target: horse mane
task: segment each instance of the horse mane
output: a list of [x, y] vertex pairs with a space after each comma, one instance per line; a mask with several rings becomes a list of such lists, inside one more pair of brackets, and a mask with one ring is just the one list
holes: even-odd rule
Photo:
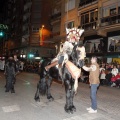
[[77, 65], [76, 62], [76, 57], [78, 57], [77, 54], [76, 49], [78, 45], [74, 45], [72, 52], [69, 57], [69, 60], [75, 64], [76, 65]]

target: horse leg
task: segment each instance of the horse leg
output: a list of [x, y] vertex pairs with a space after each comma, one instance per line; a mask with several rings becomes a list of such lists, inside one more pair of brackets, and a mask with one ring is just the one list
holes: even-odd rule
[[65, 81], [65, 85], [66, 97], [66, 103], [64, 108], [67, 113], [72, 113], [71, 108], [71, 104], [70, 100], [71, 102], [70, 96], [71, 98], [71, 88], [70, 81], [68, 80]]
[[74, 106], [73, 101], [75, 93], [74, 89], [74, 85], [72, 85], [71, 93], [70, 100], [70, 104], [72, 112], [76, 112], [76, 107]]
[[50, 77], [49, 76], [46, 82], [47, 84], [47, 98], [49, 101], [53, 101], [54, 99], [51, 94], [50, 89], [50, 87], [52, 82], [52, 78]]
[[34, 99], [36, 100], [34, 101], [39, 101], [40, 103], [40, 96], [39, 98], [40, 90], [39, 92], [40, 86], [40, 80], [38, 84], [37, 83], [37, 88]]

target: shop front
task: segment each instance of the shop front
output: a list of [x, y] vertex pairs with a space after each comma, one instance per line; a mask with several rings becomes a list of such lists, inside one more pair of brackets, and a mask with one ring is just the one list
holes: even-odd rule
[[90, 59], [92, 56], [96, 56], [98, 58], [99, 62], [105, 62], [106, 60], [105, 54], [106, 55], [105, 53], [107, 52], [107, 38], [105, 37], [103, 37], [96, 35], [93, 36], [85, 37], [84, 40], [86, 52], [86, 58], [90, 63]]

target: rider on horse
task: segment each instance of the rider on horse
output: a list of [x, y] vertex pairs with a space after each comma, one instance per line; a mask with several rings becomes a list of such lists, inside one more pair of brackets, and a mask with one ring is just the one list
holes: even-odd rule
[[[60, 50], [60, 51], [57, 56], [57, 57], [53, 59], [50, 65], [47, 65], [45, 68], [47, 72], [51, 67], [52, 67], [59, 64], [59, 66], [62, 65], [68, 61], [68, 57], [72, 52], [74, 45], [75, 44], [77, 44], [78, 43], [80, 38], [84, 31], [83, 29], [79, 29], [75, 28], [69, 29], [66, 28], [67, 35], [67, 39], [63, 45], [62, 50]], [[86, 56], [85, 49], [83, 45], [81, 47], [80, 45], [77, 49], [80, 53], [81, 54], [80, 61], [81, 59], [81, 63], [82, 65], [84, 61], [83, 61]]]

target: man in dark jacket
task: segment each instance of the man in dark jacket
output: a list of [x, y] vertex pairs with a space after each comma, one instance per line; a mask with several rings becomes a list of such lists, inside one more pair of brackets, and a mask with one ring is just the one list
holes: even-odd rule
[[14, 87], [14, 83], [15, 71], [15, 66], [16, 66], [14, 61], [13, 58], [14, 57], [9, 57], [9, 58], [5, 65], [5, 69], [6, 83], [6, 88], [5, 92], [9, 92], [11, 89], [11, 93], [15, 93]]

